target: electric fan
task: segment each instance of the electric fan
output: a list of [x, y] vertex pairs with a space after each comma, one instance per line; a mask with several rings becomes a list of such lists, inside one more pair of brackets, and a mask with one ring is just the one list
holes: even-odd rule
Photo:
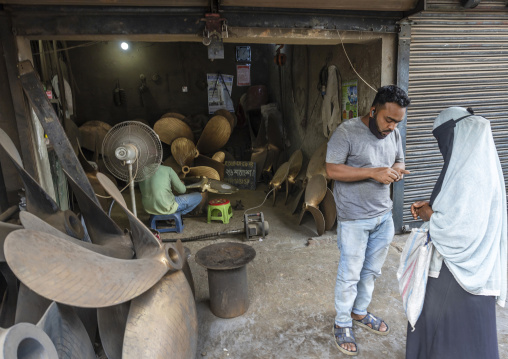
[[162, 146], [158, 136], [150, 127], [140, 122], [134, 121], [126, 121], [116, 125], [109, 130], [103, 140], [102, 149], [103, 158], [107, 169], [117, 178], [129, 183], [132, 202], [132, 211], [137, 217], [136, 204], [134, 190], [134, 182], [142, 181], [150, 177], [157, 171], [162, 159]]

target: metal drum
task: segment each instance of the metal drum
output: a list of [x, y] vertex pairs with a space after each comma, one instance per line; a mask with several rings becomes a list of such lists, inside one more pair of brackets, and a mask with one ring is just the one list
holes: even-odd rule
[[252, 247], [241, 243], [216, 243], [203, 248], [197, 252], [195, 258], [196, 262], [208, 270], [208, 278], [210, 298], [210, 308], [213, 314], [221, 318], [233, 318], [244, 314], [247, 310], [249, 305], [247, 276], [246, 265], [255, 258], [256, 252]]

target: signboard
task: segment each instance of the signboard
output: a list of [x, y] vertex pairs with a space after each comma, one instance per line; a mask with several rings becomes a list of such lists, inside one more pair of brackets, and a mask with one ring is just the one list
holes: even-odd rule
[[255, 162], [245, 161], [226, 161], [225, 164], [224, 181], [241, 189], [245, 189], [256, 190], [256, 166]]
[[357, 80], [353, 80], [347, 81], [342, 82], [342, 86], [341, 90], [342, 94], [342, 120], [350, 119], [358, 117], [358, 107], [357, 84]]
[[249, 86], [251, 85], [250, 72], [250, 64], [246, 64], [248, 65], [237, 65], [237, 86]]

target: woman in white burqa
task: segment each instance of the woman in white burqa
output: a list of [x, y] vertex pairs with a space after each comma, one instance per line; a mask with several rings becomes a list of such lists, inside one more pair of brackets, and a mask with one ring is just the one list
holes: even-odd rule
[[489, 121], [480, 116], [474, 115], [472, 110], [458, 107], [451, 107], [441, 112], [435, 121], [433, 133], [437, 140], [444, 160], [443, 168], [434, 188], [429, 202], [423, 201], [414, 202], [411, 209], [413, 217], [422, 219], [429, 230], [435, 249], [430, 268], [423, 309], [413, 332], [408, 325], [406, 359], [447, 358], [480, 358], [484, 359], [499, 358], [496, 325], [495, 303], [504, 306], [507, 287], [507, 213], [505, 184]]

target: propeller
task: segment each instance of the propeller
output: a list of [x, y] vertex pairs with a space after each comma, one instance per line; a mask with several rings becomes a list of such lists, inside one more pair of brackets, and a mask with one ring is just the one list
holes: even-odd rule
[[232, 132], [237, 122], [236, 116], [227, 110], [225, 109], [220, 109], [214, 112], [216, 113], [213, 114], [225, 117], [228, 121], [230, 125]]
[[224, 116], [216, 115], [209, 120], [204, 129], [198, 141], [196, 146], [200, 153], [206, 154], [214, 152], [223, 147], [227, 142], [231, 134], [231, 127], [228, 121]]
[[170, 167], [180, 176], [182, 169], [182, 168], [178, 163], [173, 156], [169, 156], [162, 164], [164, 166]]
[[218, 151], [213, 155], [211, 159], [218, 162], [223, 163], [224, 163], [225, 159], [225, 153], [222, 151]]
[[335, 223], [337, 216], [336, 206], [333, 194], [331, 190], [327, 188], [325, 197], [324, 198], [319, 205], [319, 207], [324, 217], [325, 221], [325, 230], [329, 232]]
[[224, 158], [225, 160], [225, 156], [224, 152], [217, 152], [212, 158], [202, 155], [198, 155], [200, 156], [196, 157], [194, 162], [196, 166], [204, 166], [213, 168], [217, 172], [219, 176], [218, 180], [222, 180], [224, 179], [224, 175], [225, 169], [224, 160], [220, 161], [221, 157], [223, 157], [219, 154], [224, 154]]
[[23, 229], [23, 227], [19, 225], [4, 222], [0, 222], [0, 263], [4, 263], [6, 261], [5, 258], [3, 246], [7, 235], [12, 232], [19, 229]]
[[205, 177], [203, 177], [200, 181], [186, 186], [187, 189], [199, 188], [201, 192], [208, 192], [222, 194], [232, 194], [238, 191], [238, 188], [234, 186], [229, 184], [229, 183], [216, 180]]
[[286, 184], [286, 195], [285, 202], [286, 204], [288, 199], [289, 193], [289, 187], [295, 184], [296, 178], [301, 170], [303, 158], [303, 155], [301, 150], [296, 150], [298, 151], [293, 152], [288, 162], [289, 163], [289, 167], [287, 179]]
[[131, 302], [126, 302], [111, 307], [99, 308], [97, 311], [99, 332], [103, 348], [106, 354], [109, 359], [122, 359], [122, 350], [126, 326]]
[[161, 118], [166, 118], [170, 117], [179, 119], [180, 120], [184, 120], [185, 118], [186, 117], [182, 114], [174, 112], [169, 112], [162, 115]]
[[62, 211], [50, 196], [24, 168], [19, 154], [13, 142], [4, 131], [0, 129], [0, 145], [4, 150], [14, 165], [20, 176], [25, 188], [25, 193], [27, 204], [27, 210], [64, 232], [77, 238], [84, 238], [84, 230], [78, 217], [71, 210]]
[[194, 136], [189, 126], [184, 122], [182, 120], [175, 117], [163, 117], [155, 123], [153, 128], [159, 137], [161, 141], [169, 145], [171, 145], [174, 140], [181, 137], [184, 137], [194, 142]]
[[101, 152], [101, 145], [106, 134], [112, 128], [111, 125], [101, 121], [88, 121], [79, 127], [80, 139], [80, 145], [88, 150], [94, 151], [98, 148]]
[[321, 202], [324, 198], [326, 194], [327, 190], [327, 184], [326, 180], [324, 176], [320, 174], [316, 174], [310, 178], [306, 187], [305, 194], [305, 198], [302, 212], [301, 213], [299, 221], [300, 225], [305, 214], [308, 210], [313, 216], [316, 224], [317, 230], [318, 235], [320, 236], [324, 233], [325, 229], [325, 219], [318, 207]]
[[288, 173], [289, 169], [289, 162], [285, 162], [278, 168], [275, 174], [269, 184], [269, 188], [273, 188], [273, 206], [275, 206], [276, 200], [276, 193], [280, 188], [282, 184], [287, 178]]
[[7, 329], [0, 328], [0, 358], [16, 358], [21, 359], [38, 358], [59, 359], [58, 354], [54, 345], [48, 335], [40, 328], [34, 324], [24, 323], [19, 323]]
[[182, 170], [184, 177], [205, 177], [210, 178], [216, 180], [220, 180], [220, 176], [217, 171], [213, 168], [212, 167], [202, 166], [190, 167], [184, 166], [186, 167], [182, 167]]
[[194, 160], [199, 154], [198, 150], [193, 142], [187, 138], [183, 137], [174, 140], [171, 145], [171, 152], [173, 157], [178, 164], [182, 167], [186, 166], [188, 167], [192, 166]]

